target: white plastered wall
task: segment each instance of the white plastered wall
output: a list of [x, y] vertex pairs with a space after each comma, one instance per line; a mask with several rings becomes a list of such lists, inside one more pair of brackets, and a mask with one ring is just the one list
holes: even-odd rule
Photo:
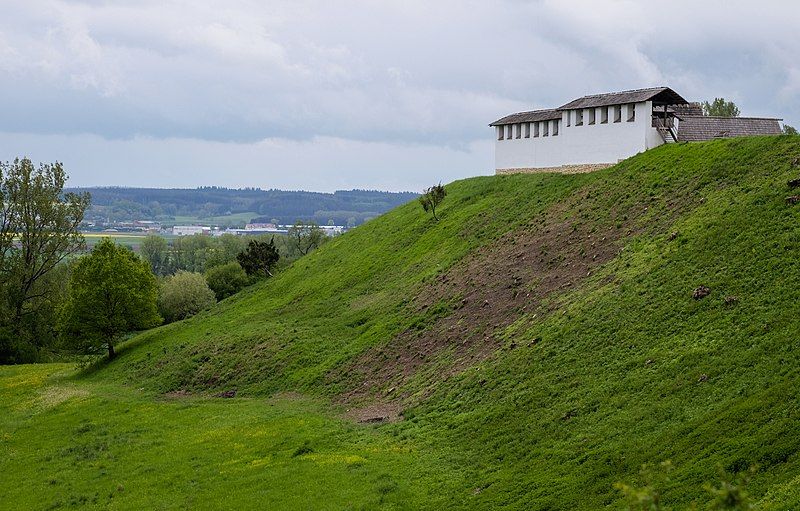
[[588, 124], [590, 118], [589, 109], [584, 109], [583, 126], [576, 126], [576, 110], [563, 111], [557, 137], [553, 135], [553, 121], [545, 121], [550, 123], [550, 137], [533, 137], [535, 129], [531, 128], [531, 138], [524, 138], [524, 124], [522, 138], [516, 138], [516, 127], [513, 139], [496, 140], [496, 169], [531, 168], [544, 168], [568, 165], [613, 163], [664, 143], [662, 138], [656, 129], [651, 127], [652, 103], [648, 101], [635, 104], [636, 113], [634, 122], [628, 122], [630, 105], [622, 105], [621, 122], [615, 123], [613, 107], [609, 107], [608, 123], [601, 123], [601, 108], [595, 108], [595, 125]]

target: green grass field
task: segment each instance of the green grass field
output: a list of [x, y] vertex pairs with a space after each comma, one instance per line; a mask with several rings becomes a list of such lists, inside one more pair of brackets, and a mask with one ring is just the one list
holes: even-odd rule
[[[119, 359], [82, 372], [51, 365], [4, 368], [0, 373], [3, 497], [10, 509], [45, 509], [93, 504], [96, 508], [445, 509], [625, 509], [625, 500], [613, 484], [647, 485], [641, 466], [670, 460], [674, 469], [656, 488], [669, 509], [706, 509], [712, 497], [703, 486], [754, 467], [747, 491], [760, 509], [800, 509], [800, 351], [800, 206], [789, 205], [787, 181], [800, 176], [798, 137], [762, 137], [664, 146], [592, 174], [481, 177], [451, 183], [437, 223], [412, 202], [336, 238], [270, 280], [250, 288], [191, 319], [140, 334], [121, 346]], [[377, 416], [401, 411], [398, 422], [360, 424], [351, 418]], [[712, 290], [706, 298], [692, 299], [692, 291], [703, 284]], [[233, 400], [213, 397], [236, 389]]]
[[266, 399], [218, 399], [155, 395], [127, 386], [76, 379], [73, 366], [62, 364], [0, 368], [0, 409], [3, 415], [0, 442], [3, 509], [49, 509], [72, 508], [119, 509], [221, 509], [260, 508], [268, 502], [285, 509], [342, 509], [366, 507], [403, 508], [441, 500], [436, 494], [408, 490], [435, 486], [421, 480], [447, 482], [449, 468], [432, 452], [423, 452], [413, 443], [371, 428], [359, 427], [334, 415], [317, 401], [291, 393]]
[[[91, 249], [100, 241], [105, 238], [110, 238], [118, 244], [128, 247], [135, 251], [138, 251], [140, 245], [147, 235], [147, 233], [110, 232], [97, 233], [93, 232], [89, 233], [83, 233], [87, 249]], [[161, 236], [169, 240], [175, 236], [159, 234]]]

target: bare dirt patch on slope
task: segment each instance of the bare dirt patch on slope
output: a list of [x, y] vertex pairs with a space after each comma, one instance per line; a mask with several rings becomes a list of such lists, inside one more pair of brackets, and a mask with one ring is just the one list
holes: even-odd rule
[[395, 336], [385, 344], [373, 346], [349, 363], [329, 374], [329, 381], [346, 382], [348, 390], [339, 395], [339, 401], [347, 407], [393, 407], [400, 402], [406, 408], [422, 401], [433, 392], [433, 382], [442, 381], [490, 357], [501, 349], [528, 349], [540, 340], [532, 339], [520, 346], [501, 339], [507, 328], [522, 317], [535, 322], [560, 307], [560, 297], [577, 289], [600, 267], [619, 255], [630, 238], [645, 233], [674, 241], [678, 233], [669, 234], [676, 219], [685, 212], [703, 203], [696, 181], [691, 180], [672, 190], [625, 189], [604, 187], [602, 183], [582, 189], [524, 224], [475, 250], [449, 269], [424, 285], [408, 305], [414, 314], [424, 319], [418, 328], [412, 327]]
[[[475, 251], [424, 287], [409, 306], [418, 314], [424, 314], [432, 308], [446, 306], [451, 311], [440, 315], [422, 330], [407, 330], [384, 345], [371, 348], [344, 369], [344, 375], [358, 382], [357, 386], [342, 396], [345, 403], [368, 401], [408, 401], [409, 395], [397, 390], [421, 371], [431, 370], [440, 379], [456, 374], [491, 355], [502, 346], [498, 335], [524, 313], [548, 314], [555, 296], [573, 290], [598, 267], [614, 258], [620, 251], [622, 238], [633, 233], [630, 221], [601, 229], [591, 222], [580, 222], [566, 215], [562, 207], [550, 211], [538, 222], [532, 222]], [[417, 394], [415, 400], [426, 396]], [[441, 362], [446, 353], [447, 362]]]

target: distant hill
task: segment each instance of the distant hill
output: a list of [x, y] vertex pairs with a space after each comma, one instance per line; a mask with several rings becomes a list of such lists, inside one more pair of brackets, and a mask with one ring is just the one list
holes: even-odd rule
[[[800, 137], [777, 136], [665, 145], [591, 174], [482, 176], [449, 184], [438, 222], [412, 202], [334, 239], [269, 280], [248, 289], [193, 318], [132, 337], [113, 362], [61, 380], [47, 378], [48, 369], [10, 369], [0, 385], [0, 425], [6, 424], [4, 469], [9, 507], [113, 498], [115, 507], [193, 507], [376, 509], [491, 509], [570, 510], [625, 509], [625, 498], [613, 485], [623, 483], [658, 493], [661, 509], [706, 509], [714, 497], [703, 487], [754, 467], [747, 490], [758, 509], [800, 510], [800, 312], [800, 205], [786, 199], [799, 193], [787, 183], [800, 177]], [[69, 479], [79, 469], [88, 484]]]
[[188, 218], [199, 220], [213, 218], [218, 223], [226, 223], [221, 217], [233, 215], [231, 223], [242, 223], [250, 220], [268, 222], [275, 220], [281, 223], [291, 223], [301, 219], [326, 224], [332, 221], [338, 225], [358, 225], [414, 198], [418, 195], [410, 192], [389, 192], [365, 190], [342, 190], [331, 193], [316, 192], [206, 187], [194, 189], [175, 189], [95, 187], [75, 189], [69, 191], [89, 191], [92, 196], [92, 207], [86, 216], [89, 221], [111, 221], [158, 220], [167, 223], [184, 221]]

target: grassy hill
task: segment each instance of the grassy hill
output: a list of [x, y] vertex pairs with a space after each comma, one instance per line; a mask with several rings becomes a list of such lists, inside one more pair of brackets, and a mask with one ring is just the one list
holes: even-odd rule
[[[800, 255], [800, 206], [787, 204], [787, 180], [800, 177], [798, 137], [767, 137], [665, 146], [588, 175], [523, 175], [476, 178], [451, 183], [437, 223], [412, 202], [335, 239], [266, 283], [247, 290], [192, 319], [141, 334], [122, 347], [119, 359], [83, 372], [53, 365], [0, 368], [0, 465], [3, 493], [14, 507], [209, 508], [237, 506], [297, 509], [418, 509], [590, 509], [624, 507], [617, 481], [640, 487], [652, 482], [641, 466], [652, 464], [664, 504], [676, 509], [703, 508], [713, 498], [703, 486], [754, 467], [747, 491], [764, 510], [800, 508]], [[701, 299], [691, 296], [702, 285], [711, 291]], [[234, 400], [213, 396], [236, 390]], [[670, 460], [670, 472], [657, 464]]]

